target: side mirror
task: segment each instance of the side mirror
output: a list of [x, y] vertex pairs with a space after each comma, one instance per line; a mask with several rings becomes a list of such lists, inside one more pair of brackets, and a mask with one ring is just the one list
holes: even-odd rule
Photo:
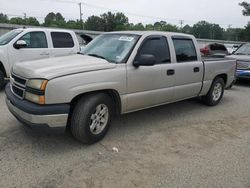
[[18, 40], [14, 45], [14, 48], [18, 49], [26, 47], [27, 45], [26, 41], [22, 40]]
[[133, 63], [133, 64], [135, 67], [144, 66], [152, 66], [156, 63], [156, 59], [154, 55], [150, 54], [143, 54], [138, 57], [136, 59]]

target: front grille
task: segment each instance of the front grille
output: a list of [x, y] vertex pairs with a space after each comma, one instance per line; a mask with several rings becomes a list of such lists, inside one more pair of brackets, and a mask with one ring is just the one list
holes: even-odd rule
[[18, 97], [22, 99], [24, 98], [24, 89], [22, 89], [14, 85], [12, 85], [11, 88], [12, 88], [12, 92]]
[[27, 79], [24, 78], [13, 73], [11, 75], [11, 80], [10, 78], [11, 84], [11, 89], [14, 95], [21, 99], [25, 98], [24, 97], [26, 84], [27, 83]]
[[13, 73], [12, 72], [11, 77], [12, 77], [15, 84], [25, 87], [26, 85], [27, 79], [21, 77]]
[[250, 67], [250, 63], [244, 62], [237, 62], [237, 69], [249, 69]]

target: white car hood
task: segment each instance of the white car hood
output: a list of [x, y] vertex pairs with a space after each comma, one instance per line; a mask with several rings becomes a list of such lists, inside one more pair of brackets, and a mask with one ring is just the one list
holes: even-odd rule
[[231, 55], [227, 57], [233, 58], [240, 61], [246, 61], [250, 62], [250, 55]]
[[114, 68], [116, 67], [116, 64], [110, 63], [106, 60], [94, 57], [78, 54], [75, 55], [60, 57], [46, 59], [19, 63], [13, 66], [13, 72], [16, 74], [25, 78], [39, 78], [52, 79], [56, 77], [59, 77], [72, 74], [80, 73], [84, 72], [95, 71]]

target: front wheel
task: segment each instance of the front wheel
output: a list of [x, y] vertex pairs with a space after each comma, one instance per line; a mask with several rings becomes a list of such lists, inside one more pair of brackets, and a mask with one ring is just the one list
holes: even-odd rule
[[216, 78], [213, 82], [211, 87], [209, 91], [206, 96], [205, 96], [202, 98], [206, 105], [207, 104], [209, 106], [214, 106], [218, 104], [221, 100], [223, 96], [224, 92], [225, 86], [224, 80], [221, 78]]
[[96, 142], [102, 139], [106, 134], [111, 124], [111, 119], [113, 112], [112, 106], [112, 101], [108, 95], [103, 93], [96, 93], [94, 94], [86, 95], [81, 98], [74, 108], [71, 120], [71, 124], [70, 126], [72, 134], [75, 138], [83, 143], [87, 144], [91, 144]]

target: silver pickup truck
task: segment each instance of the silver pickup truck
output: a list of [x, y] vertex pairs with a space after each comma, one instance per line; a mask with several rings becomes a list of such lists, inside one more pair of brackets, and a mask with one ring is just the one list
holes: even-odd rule
[[216, 59], [202, 60], [197, 42], [194, 36], [177, 33], [155, 32], [136, 32], [114, 32], [101, 35], [92, 41], [85, 49], [83, 54], [22, 63], [18, 64], [13, 67], [10, 81], [5, 90], [7, 96], [6, 103], [11, 113], [20, 121], [26, 124], [37, 125], [49, 125], [50, 127], [65, 126], [69, 127], [74, 137], [80, 141], [88, 144], [96, 142], [103, 138], [111, 125], [111, 116], [119, 114], [123, 114], [199, 96], [209, 106], [217, 105], [223, 96], [224, 90], [235, 80], [236, 61], [232, 59]]

